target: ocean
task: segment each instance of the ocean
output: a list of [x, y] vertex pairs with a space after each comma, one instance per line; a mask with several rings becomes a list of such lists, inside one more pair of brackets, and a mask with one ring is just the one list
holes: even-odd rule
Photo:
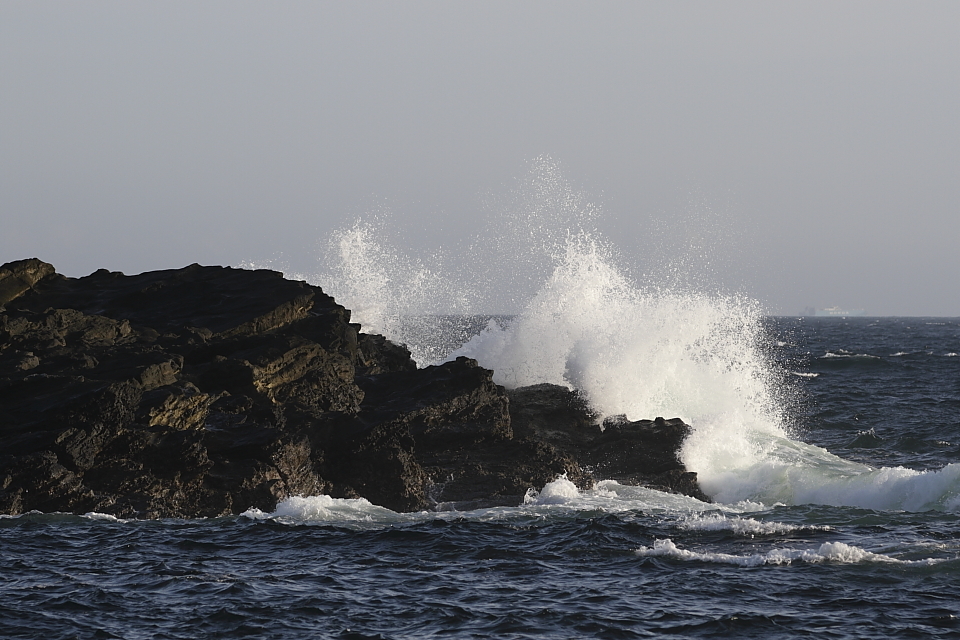
[[[546, 293], [517, 318], [484, 319], [487, 328], [455, 350], [481, 356], [504, 367], [503, 383], [560, 378], [580, 384], [593, 405], [632, 417], [681, 416], [695, 428], [681, 456], [699, 476], [713, 503], [605, 481], [583, 492], [563, 478], [529, 491], [523, 505], [462, 512], [395, 513], [362, 500], [339, 500], [318, 496], [287, 499], [272, 514], [253, 510], [239, 516], [196, 520], [125, 521], [104, 515], [30, 514], [0, 518], [0, 638], [277, 638], [643, 638], [647, 637], [828, 638], [960, 637], [960, 318], [794, 318], [757, 316], [744, 301], [659, 295], [633, 299], [641, 324], [624, 321], [599, 336], [578, 335]], [[541, 343], [518, 360], [527, 331], [542, 331], [551, 317], [556, 354]], [[607, 340], [623, 359], [590, 340]], [[610, 361], [611, 378], [597, 368]], [[484, 324], [464, 321], [457, 330]]]

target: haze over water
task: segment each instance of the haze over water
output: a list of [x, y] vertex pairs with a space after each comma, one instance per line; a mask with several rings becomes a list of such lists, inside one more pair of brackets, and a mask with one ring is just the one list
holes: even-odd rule
[[610, 3], [505, 2], [457, 3], [416, 0], [399, 4], [288, 2], [281, 12], [267, 5], [226, 2], [138, 4], [109, 0], [56, 6], [9, 0], [0, 18], [0, 214], [13, 231], [0, 235], [3, 262], [35, 256], [76, 278], [102, 268], [130, 273], [200, 264], [235, 264], [246, 259], [283, 258], [296, 271], [310, 272], [316, 240], [373, 210], [390, 209], [408, 235], [401, 245], [423, 251], [477, 234], [485, 207], [496, 202], [530, 157], [552, 154], [605, 210], [601, 229], [632, 260], [646, 258], [654, 234], [674, 247], [721, 238], [727, 260], [718, 279], [762, 301], [771, 312], [790, 315], [806, 307], [860, 309], [876, 315], [960, 315], [960, 301], [937, 286], [960, 270], [960, 181], [960, 42], [954, 33], [960, 10], [956, 2], [849, 1]]

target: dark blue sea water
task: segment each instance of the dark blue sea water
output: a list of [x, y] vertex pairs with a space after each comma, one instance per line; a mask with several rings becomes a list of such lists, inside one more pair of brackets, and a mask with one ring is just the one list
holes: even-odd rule
[[463, 637], [642, 638], [646, 637], [827, 638], [960, 637], [960, 320], [930, 318], [764, 319], [771, 366], [788, 387], [780, 389], [788, 437], [758, 436], [741, 456], [712, 459], [693, 445], [688, 455], [712, 466], [701, 471], [728, 500], [713, 504], [612, 483], [581, 493], [562, 479], [531, 491], [524, 506], [459, 513], [396, 514], [365, 502], [314, 497], [285, 502], [274, 512], [208, 520], [119, 521], [102, 515], [33, 514], [0, 518], [0, 638], [396, 638]]

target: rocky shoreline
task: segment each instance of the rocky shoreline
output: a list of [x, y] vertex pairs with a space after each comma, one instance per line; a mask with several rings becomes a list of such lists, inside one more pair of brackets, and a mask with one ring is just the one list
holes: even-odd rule
[[678, 419], [645, 421], [607, 420], [602, 426], [574, 392], [551, 384], [507, 390], [491, 381], [493, 373], [467, 358], [418, 370], [408, 351], [350, 322], [350, 312], [314, 285], [284, 279], [280, 273], [198, 265], [131, 276], [102, 270], [81, 278], [67, 278], [39, 259], [27, 259], [0, 265], [0, 513], [15, 515], [31, 511], [109, 514], [137, 518], [191, 518], [238, 514], [252, 507], [271, 512], [279, 501], [297, 494], [363, 498], [399, 512], [519, 504], [529, 487], [539, 488], [562, 473], [583, 489], [602, 478], [643, 485], [709, 500], [676, 456], [689, 427]]

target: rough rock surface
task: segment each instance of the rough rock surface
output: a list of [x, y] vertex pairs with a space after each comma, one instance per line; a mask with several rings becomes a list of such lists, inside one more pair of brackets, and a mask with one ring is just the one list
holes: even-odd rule
[[418, 370], [405, 349], [350, 323], [350, 313], [316, 286], [284, 279], [279, 272], [196, 266], [130, 276], [102, 270], [77, 280], [57, 274], [52, 266], [32, 258], [0, 266], [0, 513], [17, 514], [29, 511], [103, 512], [123, 517], [191, 517], [236, 514], [254, 506], [269, 512], [287, 496], [325, 493], [337, 497], [360, 497], [398, 511], [519, 503], [528, 488], [541, 486], [563, 473], [583, 488], [604, 477], [705, 497], [677, 459], [677, 450], [689, 428], [678, 420], [646, 422], [606, 421], [604, 430], [572, 391], [546, 384], [508, 392], [492, 382], [492, 373], [466, 358]]

